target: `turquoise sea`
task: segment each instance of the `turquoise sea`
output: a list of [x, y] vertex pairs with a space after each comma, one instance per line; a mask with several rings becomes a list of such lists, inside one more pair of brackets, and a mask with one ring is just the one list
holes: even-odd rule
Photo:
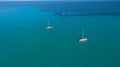
[[[120, 2], [0, 2], [0, 67], [120, 67], [120, 14]], [[88, 37], [88, 41], [83, 43], [77, 41], [77, 39], [81, 37], [82, 32], [82, 28], [86, 29], [85, 30], [85, 36]], [[54, 28], [50, 30], [46, 30], [47, 23], [48, 19], [50, 22], [50, 26], [51, 24]], [[65, 14], [65, 16], [61, 16], [61, 11], [64, 10]]]

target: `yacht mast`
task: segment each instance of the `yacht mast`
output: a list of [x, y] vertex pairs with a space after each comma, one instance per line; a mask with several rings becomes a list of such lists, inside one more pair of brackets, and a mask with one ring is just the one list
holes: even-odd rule
[[47, 25], [48, 27], [49, 25], [49, 19]]
[[82, 30], [82, 39], [84, 36], [84, 27]]

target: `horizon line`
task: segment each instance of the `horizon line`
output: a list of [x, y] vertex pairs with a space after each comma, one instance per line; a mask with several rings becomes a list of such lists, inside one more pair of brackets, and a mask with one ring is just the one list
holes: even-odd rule
[[[26, 2], [27, 1], [27, 2], [31, 1], [29, 2], [34, 1], [57, 1], [55, 0], [18, 0], [19, 1], [13, 0], [1, 0], [3, 1], [0, 0], [0, 2]], [[92, 1], [109, 1], [107, 0], [83, 0], [85, 1], [89, 1], [87, 2]], [[83, 1], [81, 0], [70, 0], [67, 2], [72, 1]], [[111, 1], [120, 1], [118, 0], [108, 0]], [[57, 0], [58, 1], [66, 1], [64, 0]]]

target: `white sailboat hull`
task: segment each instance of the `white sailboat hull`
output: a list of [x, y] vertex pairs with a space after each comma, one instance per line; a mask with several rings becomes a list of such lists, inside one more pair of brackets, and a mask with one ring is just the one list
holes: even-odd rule
[[52, 29], [53, 27], [52, 26], [48, 26], [48, 27], [45, 28], [47, 29]]
[[82, 38], [78, 40], [80, 41], [78, 42], [84, 42], [88, 40], [87, 38]]

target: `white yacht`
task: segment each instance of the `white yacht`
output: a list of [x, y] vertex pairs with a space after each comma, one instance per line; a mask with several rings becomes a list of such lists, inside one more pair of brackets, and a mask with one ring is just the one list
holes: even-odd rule
[[79, 40], [79, 42], [85, 42], [89, 39], [85, 37], [84, 36], [84, 27], [82, 31], [82, 36]]
[[50, 26], [49, 21], [48, 19], [46, 30], [47, 28], [48, 30], [53, 28], [54, 27]]

